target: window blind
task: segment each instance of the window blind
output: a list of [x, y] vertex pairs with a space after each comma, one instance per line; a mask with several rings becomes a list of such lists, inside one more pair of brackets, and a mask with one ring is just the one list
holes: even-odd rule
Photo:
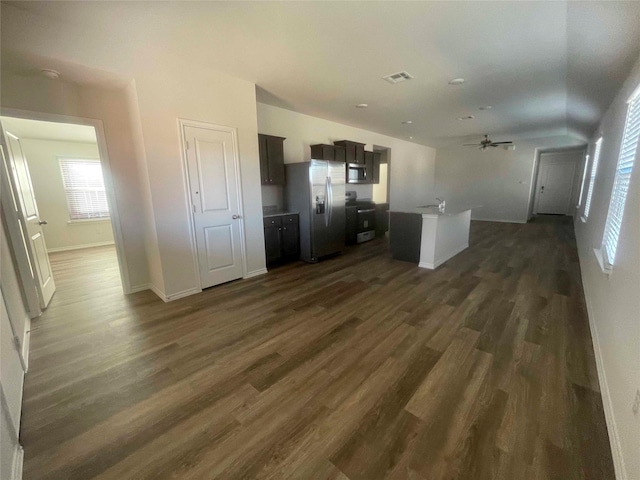
[[74, 159], [61, 159], [59, 160], [70, 220], [83, 220], [105, 218], [109, 218], [109, 211], [100, 162], [96, 160]]
[[585, 218], [588, 218], [589, 213], [590, 209], [593, 192], [598, 165], [602, 142], [603, 140], [601, 136], [596, 142], [593, 161], [590, 175], [589, 186], [587, 192], [587, 197], [585, 202], [584, 215]]
[[631, 175], [634, 163], [640, 135], [640, 94], [637, 94], [629, 104], [623, 137], [615, 177], [605, 228], [603, 242], [603, 248], [606, 255], [607, 264], [613, 265], [623, 218], [625, 204]]
[[585, 160], [583, 173], [581, 181], [581, 185], [577, 207], [580, 207], [582, 204], [585, 185], [586, 182], [589, 163], [589, 156], [588, 153], [585, 157]]

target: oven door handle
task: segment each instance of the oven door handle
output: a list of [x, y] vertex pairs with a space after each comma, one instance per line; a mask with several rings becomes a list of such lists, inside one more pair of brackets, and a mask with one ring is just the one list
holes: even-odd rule
[[357, 213], [368, 213], [375, 212], [375, 209], [366, 209], [362, 210], [357, 210]]

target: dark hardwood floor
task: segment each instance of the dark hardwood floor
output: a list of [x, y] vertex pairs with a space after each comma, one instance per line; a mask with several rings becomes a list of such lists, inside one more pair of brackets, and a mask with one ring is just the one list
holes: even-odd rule
[[166, 305], [149, 291], [123, 297], [112, 247], [51, 255], [58, 289], [46, 314], [33, 324], [30, 370], [26, 377], [22, 440], [25, 450], [25, 479], [160, 479], [165, 478], [230, 479], [474, 479], [534, 480], [613, 479], [614, 475], [570, 218], [539, 219], [526, 225], [472, 222], [471, 247], [434, 272], [391, 259], [383, 239], [350, 248], [344, 255], [315, 265], [294, 262], [255, 279], [233, 282]]

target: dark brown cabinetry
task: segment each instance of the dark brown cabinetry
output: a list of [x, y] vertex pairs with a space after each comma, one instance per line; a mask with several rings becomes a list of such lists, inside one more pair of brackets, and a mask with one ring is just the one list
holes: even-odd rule
[[300, 254], [299, 245], [299, 223], [297, 214], [283, 215], [264, 217], [264, 227], [265, 249], [267, 265], [272, 265], [287, 261], [297, 260]]
[[345, 148], [345, 162], [350, 163], [365, 164], [365, 155], [364, 148], [365, 144], [360, 143], [347, 140], [335, 141], [334, 145]]
[[346, 221], [345, 226], [345, 243], [350, 245], [352, 244], [356, 244], [357, 240], [357, 206], [345, 206], [345, 214]]
[[261, 182], [264, 185], [285, 185], [284, 153], [283, 143], [286, 138], [268, 135], [259, 134], [259, 154], [260, 160]]
[[380, 184], [380, 174], [381, 152], [373, 152], [372, 167], [368, 176], [368, 178], [372, 184]]
[[346, 154], [345, 148], [336, 145], [319, 144], [315, 145], [311, 145], [311, 158], [318, 160], [324, 160], [340, 162], [345, 162]]

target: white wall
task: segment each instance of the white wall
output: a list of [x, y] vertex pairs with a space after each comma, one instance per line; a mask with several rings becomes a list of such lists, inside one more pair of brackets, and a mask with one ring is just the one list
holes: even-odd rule
[[640, 151], [636, 152], [636, 158], [625, 207], [624, 218], [613, 270], [609, 277], [603, 273], [592, 250], [601, 246], [622, 136], [627, 106], [626, 102], [635, 88], [640, 84], [640, 58], [635, 68], [607, 112], [590, 144], [590, 154], [599, 135], [603, 135], [602, 147], [589, 217], [586, 223], [581, 220], [582, 208], [575, 217], [575, 226], [585, 293], [598, 364], [600, 381], [618, 479], [640, 479], [640, 413], [634, 415], [632, 407], [636, 393], [640, 387], [640, 166]]
[[22, 138], [21, 142], [29, 167], [41, 219], [45, 220], [49, 223], [43, 228], [48, 251], [61, 250], [94, 245], [113, 243], [113, 235], [110, 220], [69, 223], [69, 216], [64, 188], [59, 163], [59, 157], [91, 159], [99, 160], [98, 146], [94, 143], [86, 143]]
[[[260, 133], [285, 137], [284, 148], [285, 163], [293, 163], [310, 160], [310, 144], [331, 144], [335, 141], [345, 139], [365, 143], [367, 150], [373, 150], [373, 146], [390, 148], [390, 203], [392, 209], [412, 208], [425, 202], [434, 196], [433, 192], [435, 149], [373, 132], [302, 114], [258, 102], [258, 129]], [[357, 191], [359, 198], [372, 198], [373, 185], [347, 185], [347, 189]]]
[[181, 66], [160, 71], [136, 72], [136, 86], [142, 134], [150, 183], [154, 217], [164, 284], [164, 295], [170, 298], [186, 294], [198, 289], [199, 275], [194, 257], [195, 251], [191, 243], [190, 223], [191, 207], [187, 195], [178, 128], [178, 118], [193, 120], [237, 128], [238, 136], [247, 260], [248, 275], [263, 270], [265, 266], [258, 146], [255, 89], [254, 84], [201, 68], [197, 69]]
[[435, 191], [437, 195], [444, 197], [448, 204], [465, 205], [480, 205], [483, 207], [472, 210], [472, 219], [525, 223], [529, 215], [529, 201], [531, 197], [536, 157], [540, 151], [556, 148], [582, 145], [582, 141], [572, 137], [560, 136], [515, 141], [516, 150], [510, 151], [499, 147], [481, 151], [472, 147], [456, 146], [438, 149], [435, 170]]
[[116, 89], [81, 86], [60, 80], [53, 82], [44, 78], [31, 75], [20, 75], [3, 69], [0, 85], [2, 107], [52, 114], [99, 119], [103, 124], [110, 163], [113, 183], [117, 201], [124, 244], [124, 254], [129, 278], [132, 289], [145, 288], [149, 283], [149, 277], [145, 244], [145, 215], [143, 196], [149, 187], [142, 179], [137, 165], [126, 93], [123, 89]]

